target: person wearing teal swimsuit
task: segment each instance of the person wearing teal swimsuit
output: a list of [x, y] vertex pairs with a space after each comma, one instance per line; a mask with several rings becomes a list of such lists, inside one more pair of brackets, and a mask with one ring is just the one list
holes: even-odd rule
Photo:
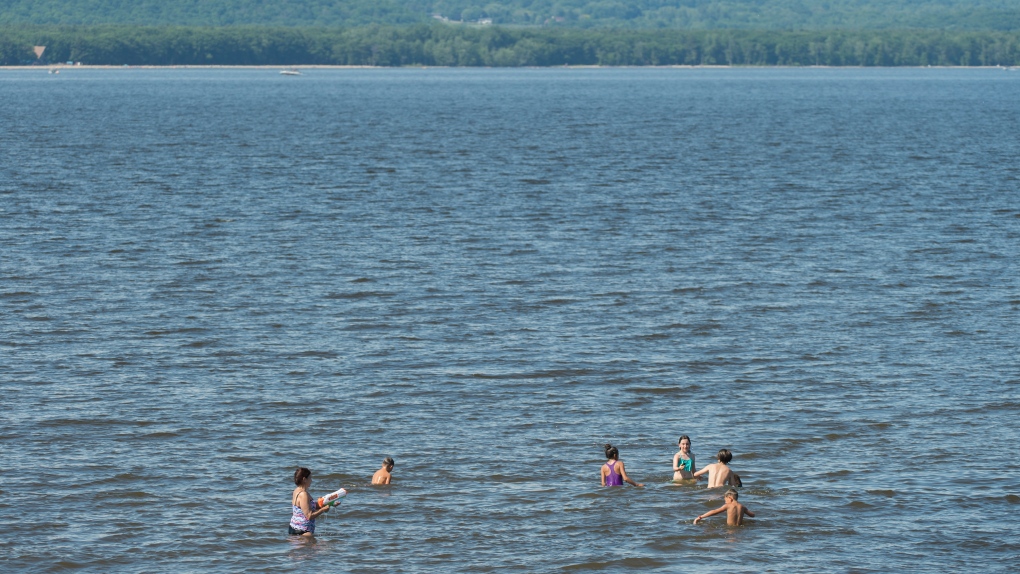
[[687, 435], [682, 435], [678, 441], [679, 452], [675, 454], [673, 459], [674, 481], [694, 479], [693, 473], [696, 472], [694, 453], [690, 451], [691, 445], [691, 438]]

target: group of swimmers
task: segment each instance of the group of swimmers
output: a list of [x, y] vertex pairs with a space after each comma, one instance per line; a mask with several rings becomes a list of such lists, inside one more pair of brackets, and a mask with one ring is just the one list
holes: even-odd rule
[[[725, 504], [721, 507], [699, 516], [694, 521], [695, 525], [699, 520], [727, 511], [727, 525], [736, 526], [742, 524], [744, 515], [754, 517], [754, 513], [738, 502], [738, 494], [735, 487], [743, 486], [740, 477], [729, 468], [728, 464], [732, 459], [732, 452], [727, 449], [721, 449], [717, 454], [717, 462], [709, 465], [700, 471], [696, 469], [695, 456], [691, 449], [691, 438], [687, 435], [682, 435], [678, 441], [678, 451], [673, 458], [674, 482], [689, 480], [696, 480], [707, 474], [709, 488], [728, 486], [732, 487], [724, 494]], [[627, 476], [624, 463], [620, 458], [618, 449], [610, 444], [605, 444], [604, 448], [607, 461], [600, 469], [600, 478], [602, 486], [622, 486], [624, 482], [640, 488], [645, 485], [636, 482]]]
[[[693, 524], [703, 519], [723, 512], [727, 512], [727, 524], [733, 526], [742, 525], [743, 515], [756, 516], [747, 507], [739, 503], [736, 487], [742, 486], [741, 478], [728, 467], [733, 455], [728, 449], [721, 449], [717, 454], [717, 462], [697, 470], [690, 437], [685, 434], [678, 439], [678, 451], [673, 458], [673, 481], [697, 480], [707, 474], [708, 488], [727, 486], [731, 487], [724, 495], [725, 505], [696, 517]], [[332, 506], [324, 505], [320, 508], [308, 491], [312, 481], [309, 468], [301, 467], [294, 472], [295, 488], [292, 495], [292, 515], [289, 527], [289, 534], [297, 536], [312, 536], [315, 530], [315, 518], [329, 511]], [[604, 450], [607, 461], [600, 469], [601, 486], [622, 486], [625, 482], [639, 488], [645, 486], [627, 477], [624, 463], [620, 458], [618, 449], [610, 444], [604, 444]], [[372, 485], [390, 485], [394, 461], [390, 456], [383, 460], [382, 466], [372, 477]]]
[[[292, 494], [292, 515], [288, 529], [289, 535], [313, 537], [315, 529], [315, 518], [329, 511], [332, 505], [324, 505], [319, 507], [317, 500], [312, 497], [308, 491], [312, 482], [310, 469], [304, 467], [300, 467], [295, 470], [293, 479], [296, 486]], [[371, 485], [390, 485], [392, 471], [395, 464], [391, 457], [387, 457], [383, 460], [382, 467], [373, 474]]]

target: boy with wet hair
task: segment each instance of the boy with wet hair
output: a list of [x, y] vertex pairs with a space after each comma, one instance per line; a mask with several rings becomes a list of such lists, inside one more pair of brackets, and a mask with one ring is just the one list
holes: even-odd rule
[[742, 525], [742, 521], [745, 514], [750, 517], [754, 517], [756, 515], [746, 507], [738, 502], [738, 492], [732, 488], [724, 494], [725, 504], [719, 508], [710, 511], [699, 516], [694, 520], [693, 524], [697, 524], [699, 520], [721, 513], [725, 511], [727, 514], [727, 526], [737, 526]]
[[391, 472], [394, 466], [394, 460], [390, 457], [386, 457], [383, 461], [382, 468], [374, 473], [372, 480], [372, 485], [386, 485], [390, 484], [391, 476]]
[[697, 478], [706, 473], [708, 473], [709, 488], [713, 488], [728, 485], [736, 487], [742, 486], [742, 482], [737, 474], [733, 472], [727, 465], [732, 459], [732, 453], [727, 449], [721, 449], [717, 455], [718, 462], [709, 465], [699, 471], [693, 473], [693, 477]]

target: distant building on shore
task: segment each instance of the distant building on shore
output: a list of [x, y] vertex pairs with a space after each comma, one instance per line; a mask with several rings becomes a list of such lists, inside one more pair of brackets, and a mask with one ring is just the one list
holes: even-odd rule
[[440, 14], [433, 14], [432, 18], [445, 23], [456, 24], [471, 24], [485, 26], [493, 25], [493, 20], [490, 18], [482, 18], [474, 21], [456, 20], [452, 20]]

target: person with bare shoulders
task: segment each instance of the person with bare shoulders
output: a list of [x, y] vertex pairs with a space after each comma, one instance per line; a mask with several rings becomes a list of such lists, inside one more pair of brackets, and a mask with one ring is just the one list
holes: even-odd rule
[[679, 452], [674, 455], [673, 460], [673, 471], [674, 469], [673, 481], [688, 480], [694, 478], [693, 472], [696, 472], [695, 461], [695, 456], [691, 449], [691, 438], [687, 435], [682, 435], [678, 441]]
[[391, 473], [394, 466], [394, 460], [390, 457], [386, 457], [383, 461], [382, 468], [374, 473], [371, 484], [374, 485], [386, 485], [390, 484], [391, 478]]
[[717, 455], [718, 462], [709, 465], [699, 471], [693, 473], [692, 477], [697, 478], [707, 473], [708, 475], [708, 488], [713, 488], [726, 485], [737, 487], [743, 486], [739, 476], [730, 469], [727, 465], [732, 459], [732, 452], [726, 449], [721, 449]]
[[624, 482], [628, 483], [636, 487], [643, 487], [644, 485], [631, 480], [627, 475], [625, 470], [623, 461], [619, 460], [619, 456], [618, 449], [610, 444], [604, 446], [607, 463], [602, 466], [600, 470], [601, 482], [602, 486], [622, 486]]
[[294, 474], [294, 483], [297, 485], [292, 494], [292, 508], [293, 512], [288, 531], [289, 535], [310, 537], [314, 536], [316, 517], [329, 511], [330, 506], [326, 505], [321, 508], [317, 508], [317, 501], [308, 493], [308, 488], [311, 484], [311, 471], [304, 467], [299, 467]]
[[738, 492], [732, 488], [724, 494], [725, 504], [717, 509], [710, 511], [699, 516], [694, 520], [693, 524], [697, 524], [699, 520], [724, 512], [727, 512], [727, 526], [738, 526], [743, 524], [743, 516], [755, 517], [755, 514], [746, 507], [738, 502]]

